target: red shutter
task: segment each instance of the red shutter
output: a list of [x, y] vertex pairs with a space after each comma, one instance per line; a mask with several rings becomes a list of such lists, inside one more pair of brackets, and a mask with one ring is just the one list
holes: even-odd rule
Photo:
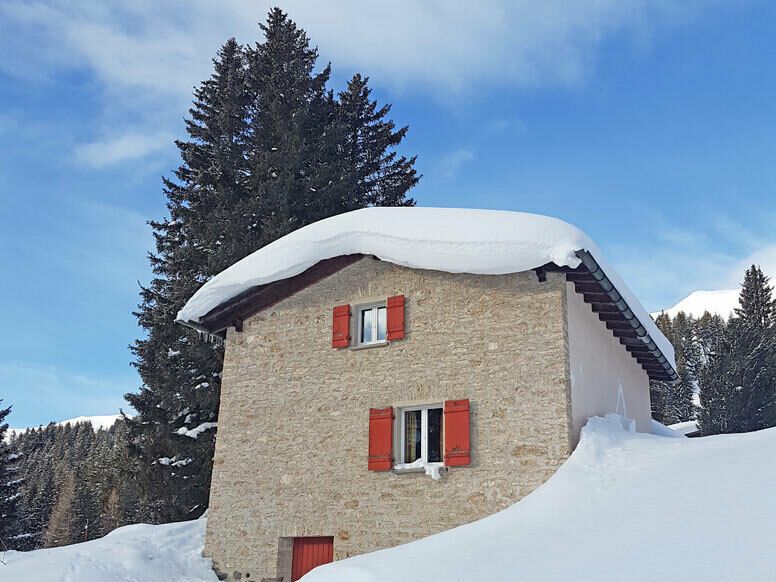
[[403, 339], [405, 335], [404, 330], [404, 322], [405, 318], [404, 309], [405, 298], [404, 295], [399, 295], [388, 298], [386, 303], [387, 309], [387, 340], [396, 340]]
[[332, 348], [345, 348], [349, 346], [350, 336], [350, 305], [341, 305], [333, 308], [332, 343]]
[[445, 466], [465, 466], [470, 464], [470, 408], [468, 399], [446, 401], [444, 409]]
[[392, 452], [393, 409], [389, 407], [382, 409], [370, 409], [369, 427], [368, 462], [368, 469], [375, 471], [387, 471], [391, 469], [393, 461]]

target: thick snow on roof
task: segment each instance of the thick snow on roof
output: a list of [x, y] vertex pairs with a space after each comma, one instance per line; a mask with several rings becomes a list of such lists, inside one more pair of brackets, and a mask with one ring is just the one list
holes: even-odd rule
[[[408, 544], [342, 560], [315, 569], [301, 579], [305, 582], [560, 582], [583, 581], [608, 582], [646, 582], [683, 580], [748, 581], [776, 581], [776, 552], [772, 551], [776, 534], [776, 463], [772, 463], [776, 428], [751, 433], [688, 439], [627, 432], [622, 427], [622, 417], [590, 418], [575, 452], [547, 483], [514, 505], [484, 519]], [[441, 478], [456, 480], [460, 475], [452, 473]]]
[[489, 210], [407, 207], [361, 209], [329, 218], [301, 228], [260, 249], [218, 274], [199, 289], [178, 314], [178, 321], [196, 323], [214, 308], [250, 288], [295, 276], [325, 259], [352, 254], [374, 255], [385, 261], [408, 267], [458, 273], [503, 274], [525, 271], [553, 262], [560, 266], [576, 267], [581, 263], [575, 251], [586, 250], [593, 256], [628, 304], [630, 308], [670, 362], [674, 364], [674, 353], [670, 342], [663, 336], [638, 300], [588, 236], [576, 227], [556, 218], [526, 213]]

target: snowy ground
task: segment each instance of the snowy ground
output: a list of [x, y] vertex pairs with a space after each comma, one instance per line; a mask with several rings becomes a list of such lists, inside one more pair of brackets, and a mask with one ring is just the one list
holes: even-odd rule
[[[640, 582], [701, 580], [748, 582], [776, 580], [776, 462], [776, 429], [747, 434], [687, 439], [665, 429], [672, 438], [624, 432], [618, 416], [607, 419], [592, 419], [585, 428], [579, 448], [549, 482], [519, 503], [489, 518], [409, 544], [320, 567], [303, 578], [303, 582], [551, 582], [576, 581], [603, 582]], [[0, 564], [1, 582], [216, 582], [208, 561], [201, 557], [205, 519], [161, 526], [138, 525], [121, 528], [103, 539], [68, 547], [27, 553], [5, 553], [6, 566]]]
[[545, 485], [520, 502], [492, 517], [409, 544], [357, 557], [318, 568], [303, 578], [304, 582], [473, 582], [543, 581], [640, 582], [700, 580], [749, 582], [776, 580], [776, 462], [776, 429], [747, 434], [688, 439], [629, 433], [603, 419], [592, 419], [584, 430], [582, 441], [568, 462]]
[[84, 543], [58, 548], [39, 550], [25, 553], [15, 552], [0, 553], [0, 557], [7, 565], [0, 564], [0, 581], [5, 582], [218, 582], [209, 561], [201, 557], [204, 538], [205, 519], [155, 526], [142, 524], [119, 528], [104, 538]]

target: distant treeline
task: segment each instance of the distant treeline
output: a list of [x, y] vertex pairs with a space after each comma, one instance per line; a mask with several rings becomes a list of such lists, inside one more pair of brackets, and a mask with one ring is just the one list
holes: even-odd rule
[[127, 428], [122, 419], [111, 427], [95, 431], [90, 422], [61, 425], [50, 424], [43, 428], [31, 429], [11, 437], [5, 445], [5, 472], [11, 479], [4, 478], [0, 463], [0, 479], [14, 482], [14, 490], [6, 494], [0, 522], [0, 536], [9, 549], [27, 550], [65, 545], [102, 536], [119, 526], [137, 522], [139, 499], [135, 473], [130, 469], [134, 464], [128, 453]]
[[773, 297], [773, 289], [768, 279], [756, 265], [746, 271], [740, 296], [740, 306], [727, 321], [716, 315], [706, 313], [698, 319], [681, 312], [672, 318], [663, 312], [655, 321], [674, 346], [679, 379], [676, 383], [651, 382], [652, 417], [665, 424], [697, 419], [702, 435], [751, 431], [776, 426], [776, 308]]

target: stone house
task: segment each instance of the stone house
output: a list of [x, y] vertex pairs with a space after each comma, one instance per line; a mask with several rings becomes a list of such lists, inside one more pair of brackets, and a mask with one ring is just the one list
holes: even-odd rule
[[649, 379], [674, 380], [673, 350], [629, 290], [584, 233], [556, 219], [519, 213], [415, 208], [373, 209], [352, 212], [307, 226], [249, 256], [206, 284], [181, 312], [178, 320], [205, 333], [225, 338], [225, 360], [205, 550], [218, 572], [230, 580], [294, 581], [319, 564], [415, 540], [481, 518], [508, 507], [546, 481], [570, 454], [588, 417], [617, 411], [638, 431], [651, 432]]

